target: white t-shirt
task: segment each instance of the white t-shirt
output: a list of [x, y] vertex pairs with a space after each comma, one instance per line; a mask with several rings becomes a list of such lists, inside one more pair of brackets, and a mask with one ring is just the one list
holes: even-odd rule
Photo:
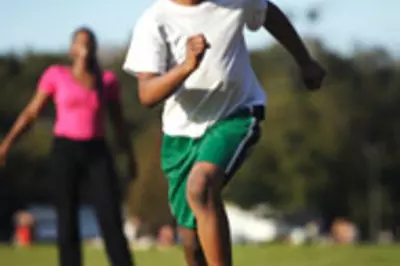
[[250, 61], [243, 34], [245, 25], [251, 30], [257, 30], [263, 25], [267, 4], [267, 0], [216, 0], [204, 1], [194, 6], [188, 6], [180, 5], [170, 0], [159, 0], [142, 15], [137, 23], [123, 69], [127, 72], [134, 75], [141, 72], [164, 73], [178, 64], [184, 62], [186, 53], [186, 42], [189, 37], [196, 34], [203, 34], [210, 46], [197, 70], [190, 75], [176, 92], [166, 100], [163, 113], [163, 132], [169, 135], [176, 136], [200, 137], [217, 121], [231, 114], [239, 109], [256, 105], [265, 105], [266, 97], [251, 67]]

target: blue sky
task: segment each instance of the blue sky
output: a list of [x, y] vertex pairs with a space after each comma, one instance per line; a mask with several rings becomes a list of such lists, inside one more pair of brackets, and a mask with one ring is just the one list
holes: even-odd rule
[[[94, 29], [103, 45], [123, 45], [128, 42], [130, 33], [138, 17], [155, 0], [24, 0], [0, 0], [0, 53], [12, 51], [19, 52], [28, 50], [55, 51], [64, 49], [68, 46], [70, 35], [74, 28], [86, 24]], [[302, 34], [318, 34], [327, 44], [331, 48], [344, 53], [351, 53], [356, 46], [363, 47], [383, 46], [396, 55], [400, 55], [400, 14], [400, 0], [275, 0], [275, 2], [287, 12], [293, 14], [293, 22]], [[320, 23], [314, 26], [307, 23], [303, 16], [309, 5], [320, 7], [322, 14]], [[264, 31], [253, 34], [247, 34], [250, 47], [255, 48], [271, 43], [271, 39]]]

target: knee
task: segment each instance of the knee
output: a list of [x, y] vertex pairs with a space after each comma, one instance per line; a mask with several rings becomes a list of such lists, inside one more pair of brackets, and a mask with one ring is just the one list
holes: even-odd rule
[[190, 175], [188, 180], [187, 187], [187, 192], [186, 196], [189, 203], [205, 204], [207, 201], [208, 196], [210, 188], [210, 182], [207, 176], [203, 173], [202, 173], [197, 172]]
[[215, 199], [216, 192], [216, 188], [212, 181], [213, 180], [212, 176], [202, 172], [195, 172], [189, 176], [187, 187], [187, 199], [190, 205], [203, 206], [207, 205]]

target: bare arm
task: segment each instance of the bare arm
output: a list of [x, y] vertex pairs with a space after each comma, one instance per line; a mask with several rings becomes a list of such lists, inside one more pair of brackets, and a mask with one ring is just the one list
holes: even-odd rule
[[294, 58], [300, 68], [303, 81], [306, 87], [310, 90], [315, 90], [320, 88], [326, 74], [325, 70], [311, 57], [307, 49], [291, 23], [284, 13], [273, 3], [269, 2], [266, 14], [266, 18], [264, 24], [265, 29], [269, 31], [289, 52]]
[[22, 111], [14, 124], [9, 132], [6, 136], [2, 143], [3, 147], [9, 149], [28, 127], [37, 117], [49, 99], [49, 95], [40, 91], [37, 91], [23, 111]]
[[178, 89], [181, 83], [191, 74], [192, 70], [184, 65], [179, 65], [169, 71], [165, 75], [160, 75], [153, 73], [140, 73], [137, 75], [139, 84], [139, 98], [142, 104], [147, 106], [152, 107], [156, 105], [166, 99]]
[[181, 64], [176, 66], [163, 75], [159, 75], [155, 73], [140, 73], [137, 75], [139, 83], [139, 98], [142, 103], [147, 106], [152, 107], [164, 100], [174, 93], [185, 80], [190, 76], [192, 72], [196, 70], [200, 63], [204, 55], [205, 50], [209, 47], [204, 36], [202, 34], [196, 35], [189, 38], [186, 45], [186, 60]]
[[302, 65], [307, 64], [312, 60], [309, 53], [297, 32], [287, 17], [276, 5], [269, 1], [268, 6], [266, 13], [266, 19], [264, 23], [264, 28], [280, 42], [288, 51], [294, 58], [298, 65]]
[[132, 144], [130, 136], [130, 132], [127, 125], [120, 102], [116, 101], [112, 101], [108, 103], [108, 111], [113, 128], [118, 141], [119, 146], [123, 149], [127, 156], [129, 161], [130, 173], [132, 177], [136, 176], [137, 169], [137, 165], [135, 156], [132, 148]]

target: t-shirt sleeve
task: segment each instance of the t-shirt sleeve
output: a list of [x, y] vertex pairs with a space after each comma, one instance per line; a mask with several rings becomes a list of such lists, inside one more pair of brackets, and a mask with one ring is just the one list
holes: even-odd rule
[[45, 93], [49, 95], [53, 95], [54, 94], [56, 89], [57, 71], [57, 67], [55, 66], [51, 66], [45, 70], [40, 78], [38, 83], [37, 86], [38, 91]]
[[114, 73], [110, 72], [106, 74], [106, 89], [105, 98], [109, 101], [120, 101], [121, 95], [121, 87], [117, 77]]
[[147, 13], [138, 22], [136, 25], [123, 67], [123, 70], [130, 74], [137, 75], [135, 74], [143, 72], [150, 73], [162, 73], [166, 71], [166, 46], [159, 28], [155, 19]]
[[245, 15], [246, 25], [248, 29], [252, 31], [256, 31], [260, 29], [263, 25], [265, 21], [266, 11], [268, 7], [268, 0], [246, 0], [245, 5]]

